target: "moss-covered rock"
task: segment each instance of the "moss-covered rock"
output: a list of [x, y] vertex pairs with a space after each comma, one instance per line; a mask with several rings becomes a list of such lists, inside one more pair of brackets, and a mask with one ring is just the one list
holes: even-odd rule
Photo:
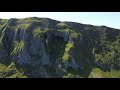
[[29, 17], [27, 18], [17, 19], [13, 18], [8, 20], [6, 19], [0, 19], [0, 77], [5, 78], [27, 78], [25, 77], [32, 78], [49, 78], [53, 77], [54, 78], [58, 77], [65, 78], [69, 78], [98, 77], [120, 77], [119, 75], [120, 65], [120, 31], [119, 29], [115, 29], [104, 26], [96, 26], [83, 24], [72, 22], [62, 22], [46, 18]]

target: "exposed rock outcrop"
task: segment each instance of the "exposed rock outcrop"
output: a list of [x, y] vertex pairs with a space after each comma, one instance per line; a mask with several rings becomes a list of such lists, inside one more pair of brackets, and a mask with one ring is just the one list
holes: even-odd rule
[[[69, 76], [67, 77], [88, 77], [91, 72], [93, 68], [97, 67], [105, 71], [110, 71], [110, 69], [120, 70], [120, 55], [119, 57], [120, 50], [120, 31], [119, 29], [115, 29], [103, 26], [99, 26], [86, 25], [78, 23], [72, 22], [62, 22], [46, 18], [29, 17], [31, 18], [18, 19], [0, 20], [0, 63], [10, 68], [11, 62], [14, 63], [14, 70], [8, 71], [4, 73], [6, 73], [11, 74], [7, 76], [16, 76], [12, 74], [20, 73], [22, 73], [15, 77], [18, 77], [24, 75], [28, 77], [40, 77], [44, 78], [59, 77], [63, 77], [67, 75]], [[2, 77], [7, 77], [6, 75], [2, 75]], [[15, 70], [19, 70], [17, 71], [15, 73]]]

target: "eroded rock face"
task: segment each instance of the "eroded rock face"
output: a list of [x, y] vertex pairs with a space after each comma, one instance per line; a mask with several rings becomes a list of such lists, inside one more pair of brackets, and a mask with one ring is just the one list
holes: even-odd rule
[[[44, 78], [57, 77], [62, 77], [71, 73], [73, 76], [70, 77], [76, 77], [80, 76], [84, 77], [88, 77], [93, 67], [98, 67], [105, 71], [109, 71], [111, 69], [109, 68], [116, 69], [120, 69], [119, 66], [120, 68], [119, 61], [120, 63], [119, 54], [119, 48], [120, 32], [118, 29], [114, 29], [105, 27], [98, 27], [90, 25], [85, 25], [77, 23], [69, 22], [61, 22], [45, 18], [46, 19], [42, 18], [32, 17], [34, 18], [16, 19], [10, 19], [6, 21], [0, 23], [1, 24], [0, 29], [0, 63], [7, 62], [7, 61], [15, 63], [17, 68], [20, 69], [21, 73], [29, 77], [40, 77]], [[112, 34], [110, 32], [114, 33], [114, 35], [110, 35]], [[114, 54], [112, 53], [115, 52]]]

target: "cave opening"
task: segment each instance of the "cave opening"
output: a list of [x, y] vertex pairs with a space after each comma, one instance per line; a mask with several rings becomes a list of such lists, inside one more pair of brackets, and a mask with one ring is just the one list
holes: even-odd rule
[[46, 39], [47, 47], [48, 52], [50, 56], [50, 60], [53, 61], [55, 61], [59, 59], [62, 59], [62, 57], [64, 53], [67, 42], [65, 41], [63, 37], [57, 36], [54, 35], [51, 39], [47, 38], [49, 39]]

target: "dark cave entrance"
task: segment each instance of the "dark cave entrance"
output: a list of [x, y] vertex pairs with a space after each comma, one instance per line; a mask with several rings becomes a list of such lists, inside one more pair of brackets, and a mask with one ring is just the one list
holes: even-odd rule
[[[53, 37], [49, 39], [46, 39], [47, 49], [50, 56], [50, 59], [51, 61], [55, 61], [59, 59], [62, 59], [62, 57], [64, 53], [67, 42], [65, 41], [63, 37], [57, 36], [53, 35], [55, 36], [51, 36]], [[55, 62], [53, 62], [53, 63], [54, 63]]]

